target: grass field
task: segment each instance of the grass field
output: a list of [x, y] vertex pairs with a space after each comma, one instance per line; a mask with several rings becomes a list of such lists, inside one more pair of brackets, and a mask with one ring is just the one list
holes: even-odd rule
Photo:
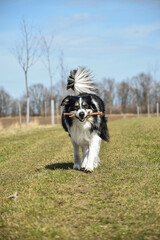
[[[39, 127], [31, 129], [6, 129], [0, 131], [0, 192], [1, 196], [0, 209], [0, 239], [7, 240], [12, 239], [16, 240], [63, 239], [80, 239], [84, 240], [95, 239], [110, 240], [114, 239], [135, 240], [151, 240], [160, 239], [160, 171], [160, 119], [156, 118], [147, 118], [135, 119], [125, 119], [109, 122], [109, 129], [111, 137], [110, 143], [103, 143], [100, 154], [101, 162], [100, 167], [90, 174], [73, 170], [73, 153], [71, 144], [68, 136], [60, 126], [50, 127]], [[17, 198], [7, 198], [11, 195], [17, 192]]]

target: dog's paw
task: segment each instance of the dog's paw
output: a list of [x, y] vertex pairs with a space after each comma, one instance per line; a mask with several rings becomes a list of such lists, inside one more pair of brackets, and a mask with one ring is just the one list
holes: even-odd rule
[[78, 170], [82, 169], [81, 168], [79, 164], [74, 164], [73, 167], [73, 169]]
[[84, 170], [84, 172], [89, 173], [93, 172], [93, 168], [89, 167], [86, 167]]
[[86, 166], [86, 163], [83, 162], [81, 166], [81, 169], [84, 170], [85, 170]]

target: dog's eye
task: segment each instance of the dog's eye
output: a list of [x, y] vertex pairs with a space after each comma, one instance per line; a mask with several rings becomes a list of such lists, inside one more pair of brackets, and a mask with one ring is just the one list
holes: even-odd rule
[[76, 111], [79, 107], [79, 105], [76, 105], [74, 107]]
[[88, 104], [84, 103], [86, 104], [83, 104], [83, 107], [86, 109], [89, 107]]

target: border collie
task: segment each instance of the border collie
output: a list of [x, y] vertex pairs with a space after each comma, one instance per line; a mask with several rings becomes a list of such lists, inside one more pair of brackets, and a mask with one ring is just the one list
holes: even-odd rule
[[[97, 91], [96, 86], [92, 79], [91, 74], [87, 69], [83, 67], [79, 67], [78, 69], [70, 72], [70, 76], [68, 78], [67, 89], [71, 88], [74, 92], [74, 96], [70, 95], [64, 98], [61, 104], [63, 108], [62, 117], [62, 125], [64, 129], [68, 132], [73, 146], [74, 154], [74, 163], [73, 168], [79, 170], [83, 170], [87, 172], [92, 172], [96, 168], [97, 168], [100, 162], [99, 155], [101, 140], [109, 141], [109, 134], [107, 126], [107, 120], [105, 117], [105, 108], [104, 103], [101, 98], [97, 95]], [[104, 114], [100, 115], [89, 116], [88, 113], [92, 113], [95, 112], [101, 112]], [[64, 115], [64, 113], [71, 113], [75, 114], [75, 117], [71, 117], [67, 115]], [[79, 148], [83, 149], [82, 150], [82, 161], [79, 153]]]

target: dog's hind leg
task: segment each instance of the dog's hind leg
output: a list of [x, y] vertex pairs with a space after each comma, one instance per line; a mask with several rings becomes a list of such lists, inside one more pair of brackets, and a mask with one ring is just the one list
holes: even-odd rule
[[79, 147], [73, 140], [72, 142], [74, 153], [74, 163], [73, 168], [79, 170], [81, 169], [81, 159], [79, 153]]

